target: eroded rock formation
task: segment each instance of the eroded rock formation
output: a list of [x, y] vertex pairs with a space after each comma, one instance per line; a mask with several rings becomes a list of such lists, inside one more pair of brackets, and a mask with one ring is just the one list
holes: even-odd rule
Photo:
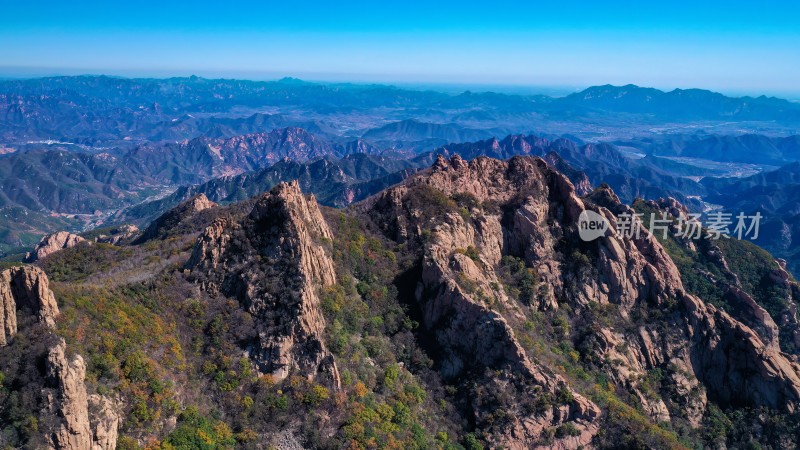
[[[722, 406], [767, 406], [794, 412], [800, 404], [800, 367], [777, 348], [775, 326], [753, 300], [741, 297], [754, 323], [760, 324], [763, 336], [741, 321], [685, 292], [678, 269], [657, 240], [646, 232], [632, 237], [615, 232], [620, 215], [635, 213], [621, 202], [607, 186], [602, 186], [583, 199], [578, 197], [571, 182], [541, 159], [517, 157], [505, 162], [480, 157], [468, 163], [456, 156], [449, 160], [441, 158], [428, 170], [358, 206], [393, 240], [423, 247], [421, 275], [416, 297], [423, 312], [425, 325], [435, 336], [442, 349], [442, 375], [453, 378], [484, 368], [494, 373], [478, 383], [491, 384], [520, 399], [532, 383], [549, 392], [565, 388], [563, 380], [529, 360], [513, 331], [523, 309], [497, 288], [496, 268], [505, 254], [522, 258], [542, 281], [532, 301], [534, 309], [553, 310], [568, 304], [577, 318], [595, 305], [611, 305], [626, 327], [590, 323], [584, 335], [571, 337], [613, 382], [637, 394], [645, 411], [656, 421], [668, 421], [678, 416], [695, 426], [699, 425], [709, 397]], [[539, 414], [519, 413], [511, 430], [491, 430], [493, 441], [510, 448], [529, 448], [539, 445], [537, 438], [545, 428], [571, 422], [578, 431], [577, 438], [558, 441], [551, 445], [574, 448], [588, 443], [597, 429], [598, 407], [573, 392], [573, 401]], [[591, 242], [582, 242], [577, 234], [578, 215], [588, 208], [605, 217], [611, 225], [607, 235]], [[468, 216], [448, 206], [449, 199], [466, 196], [475, 198]], [[432, 198], [441, 204], [426, 222], [426, 207], [413, 199], [423, 196]], [[664, 388], [654, 393], [644, 383], [655, 370], [661, 375]], [[481, 424], [481, 414], [492, 413], [475, 404], [475, 422]], [[679, 204], [664, 202], [664, 207], [679, 211]], [[470, 257], [463, 249], [475, 248]], [[506, 381], [516, 375], [518, 383]]]
[[26, 254], [25, 262], [33, 262], [44, 258], [60, 250], [73, 247], [85, 241], [83, 237], [64, 231], [61, 231], [44, 236], [36, 246], [33, 251]]
[[69, 355], [64, 340], [60, 339], [57, 344], [50, 349], [46, 359], [46, 370], [55, 393], [50, 398], [49, 412], [57, 418], [57, 427], [54, 431], [52, 439], [53, 448], [61, 450], [112, 450], [116, 448], [120, 418], [116, 403], [106, 397], [98, 395], [88, 395], [84, 381], [86, 372], [84, 360], [80, 355]]
[[[19, 332], [26, 332], [17, 329], [19, 314], [29, 314], [34, 316], [38, 322], [44, 326], [46, 336], [39, 338], [56, 340], [44, 356], [44, 364], [48, 385], [44, 390], [48, 405], [42, 414], [55, 419], [43, 423], [56, 423], [56, 428], [52, 432], [52, 448], [72, 450], [111, 450], [116, 448], [117, 435], [120, 419], [116, 403], [100, 395], [88, 396], [85, 384], [85, 365], [82, 356], [68, 354], [65, 341], [54, 336], [56, 321], [59, 311], [56, 301], [50, 288], [47, 276], [40, 268], [33, 266], [21, 266], [0, 271], [0, 324], [2, 328], [0, 335], [0, 347], [11, 343], [10, 339]], [[93, 407], [90, 414], [90, 403]]]
[[43, 271], [37, 267], [31, 266], [23, 266], [3, 270], [0, 274], [0, 346], [7, 345], [10, 339], [17, 333], [18, 311], [24, 311], [37, 317], [38, 321], [50, 328], [55, 328], [55, 319], [59, 312], [57, 303], [49, 287], [48, 279]]
[[[477, 384], [488, 386], [499, 396], [515, 398], [515, 403], [504, 405], [512, 419], [510, 428], [488, 428], [492, 442], [510, 449], [545, 448], [576, 448], [588, 445], [598, 430], [600, 411], [595, 404], [573, 391], [563, 379], [529, 359], [508, 322], [519, 322], [521, 313], [499, 288], [494, 268], [511, 248], [534, 257], [533, 252], [541, 253], [542, 270], [555, 275], [559, 270], [552, 253], [554, 241], [545, 237], [539, 228], [547, 219], [549, 185], [559, 195], [566, 195], [577, 201], [576, 194], [562, 191], [572, 187], [567, 179], [548, 170], [543, 160], [516, 158], [508, 164], [481, 157], [468, 164], [457, 155], [448, 161], [441, 157], [429, 173], [422, 174], [372, 200], [372, 206], [368, 213], [395, 239], [403, 241], [419, 238], [426, 226], [432, 227], [423, 245], [422, 275], [417, 289], [416, 298], [423, 312], [424, 324], [435, 336], [443, 351], [442, 374], [447, 380], [468, 375], [478, 378]], [[468, 218], [456, 211], [437, 211], [435, 221], [424, 224], [419, 219], [425, 215], [414, 206], [414, 198], [420, 196], [422, 190], [431, 188], [448, 196], [469, 194], [480, 202], [493, 201], [499, 206], [521, 203], [515, 215], [508, 217], [500, 211], [485, 213], [474, 207]], [[543, 395], [560, 396], [569, 399], [534, 413], [523, 405], [524, 401]], [[545, 442], [547, 432], [565, 424], [572, 426], [575, 432], [554, 442]], [[474, 400], [474, 419], [480, 427], [495, 410]], [[480, 249], [479, 258], [469, 257], [461, 251], [470, 247]], [[576, 205], [566, 205], [576, 217], [580, 210]]]
[[278, 379], [285, 379], [293, 370], [310, 378], [320, 378], [334, 386], [339, 386], [339, 376], [332, 356], [324, 344], [323, 335], [325, 324], [319, 305], [318, 288], [336, 283], [335, 265], [320, 241], [333, 238], [313, 196], [305, 197], [296, 182], [280, 184], [259, 199], [243, 222], [234, 222], [228, 218], [219, 218], [210, 225], [199, 238], [187, 266], [191, 271], [190, 278], [196, 280], [210, 293], [236, 297], [256, 319], [259, 337], [249, 350], [260, 369]]

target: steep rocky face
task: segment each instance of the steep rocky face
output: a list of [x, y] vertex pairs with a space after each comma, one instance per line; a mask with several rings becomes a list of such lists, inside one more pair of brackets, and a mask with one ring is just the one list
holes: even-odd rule
[[[42, 387], [46, 405], [40, 416], [42, 424], [55, 424], [51, 432], [51, 448], [75, 450], [111, 450], [116, 448], [117, 435], [120, 419], [115, 402], [100, 395], [88, 396], [84, 382], [86, 369], [83, 358], [79, 355], [68, 355], [65, 340], [54, 336], [56, 318], [59, 311], [46, 275], [40, 268], [33, 266], [23, 266], [0, 271], [0, 324], [2, 328], [0, 335], [0, 346], [11, 344], [10, 338], [22, 330], [17, 330], [18, 313], [32, 314], [45, 326], [43, 336], [28, 336], [28, 339], [55, 339], [55, 344], [49, 345], [43, 357], [47, 385]], [[35, 360], [39, 355], [31, 354], [26, 356]], [[36, 411], [30, 411], [31, 417], [35, 417]], [[91, 414], [89, 404], [93, 405]]]
[[53, 253], [63, 249], [73, 247], [86, 240], [80, 236], [64, 231], [60, 231], [43, 237], [33, 250], [26, 255], [26, 262], [33, 262], [41, 259]]
[[[396, 239], [411, 242], [421, 237], [425, 226], [432, 226], [423, 244], [422, 271], [415, 297], [423, 312], [424, 323], [442, 347], [441, 373], [447, 379], [478, 377], [476, 383], [517, 400], [505, 406], [514, 418], [510, 427], [494, 429], [487, 421], [496, 410], [476, 400], [472, 406], [478, 427], [484, 427], [496, 444], [509, 448], [576, 448], [589, 444], [598, 430], [600, 411], [596, 405], [573, 391], [564, 380], [531, 360], [520, 345], [509, 322], [518, 323], [522, 315], [519, 308], [502, 291], [495, 288], [499, 283], [494, 268], [509, 248], [521, 246], [521, 232], [509, 233], [502, 212], [481, 215], [474, 207], [469, 220], [457, 211], [437, 210], [435, 222], [425, 223], [419, 219], [425, 216], [414, 201], [432, 188], [446, 196], [471, 196], [479, 202], [494, 201], [499, 204], [515, 202], [524, 193], [530, 199], [540, 198], [544, 205], [548, 204], [548, 185], [562, 190], [571, 184], [564, 177], [547, 170], [543, 160], [515, 158], [509, 164], [486, 158], [479, 158], [468, 164], [457, 155], [448, 161], [441, 157], [430, 171], [384, 193], [376, 199], [368, 212]], [[564, 402], [532, 413], [523, 403], [539, 396], [560, 394], [567, 398]], [[576, 432], [553, 443], [542, 440], [547, 430], [569, 424]], [[545, 209], [536, 210], [531, 204], [532, 215], [520, 216], [509, 223], [514, 227], [522, 227], [534, 220], [546, 220]], [[464, 254], [467, 248], [479, 249], [477, 256]], [[551, 267], [549, 272], [554, 273], [558, 267]]]
[[217, 219], [199, 238], [187, 266], [191, 271], [190, 278], [199, 282], [203, 288], [213, 294], [219, 293], [237, 298], [257, 320], [259, 337], [248, 350], [263, 371], [281, 381], [294, 371], [313, 379], [318, 377], [335, 386], [339, 385], [338, 373], [333, 358], [323, 342], [325, 322], [320, 310], [317, 289], [337, 282], [333, 262], [319, 241], [333, 238], [313, 196], [306, 198], [302, 193], [297, 182], [280, 184], [259, 199], [249, 215], [240, 223], [228, 218]]
[[[656, 311], [658, 318], [632, 332], [611, 331], [616, 338], [608, 339], [609, 329], [588, 339], [606, 360], [624, 361], [608, 372], [636, 387], [635, 379], [656, 368], [667, 374], [671, 391], [678, 395], [671, 400], [664, 394], [662, 398], [672, 416], [682, 417], [696, 427], [699, 423], [707, 398], [722, 406], [766, 406], [793, 412], [798, 405], [800, 367], [778, 349], [774, 322], [752, 298], [733, 285], [720, 287], [740, 305], [736, 318], [685, 291], [678, 269], [655, 238], [645, 233], [634, 239], [614, 234], [595, 241], [600, 251], [593, 278], [610, 279], [614, 288], [608, 292], [607, 301], [625, 306], [621, 311], [629, 314], [646, 314], [651, 318]], [[611, 229], [615, 231], [620, 215], [636, 213], [629, 207], [621, 204], [608, 187], [602, 187], [588, 197], [612, 224]], [[615, 299], [615, 292], [630, 291], [632, 276], [626, 274], [632, 267], [632, 261], [644, 262], [644, 278], [632, 286], [648, 286], [647, 290], [635, 295]], [[675, 201], [662, 201], [660, 206], [677, 213], [686, 212]], [[663, 416], [665, 411], [658, 400], [651, 410], [654, 417]], [[625, 341], [625, 346], [613, 345]]]
[[574, 168], [562, 158], [559, 154], [554, 151], [551, 151], [542, 157], [547, 164], [567, 177], [573, 184], [577, 195], [582, 196], [589, 194], [592, 190], [592, 185], [587, 175], [583, 172]]
[[[65, 343], [62, 338], [50, 350], [46, 358], [46, 370], [54, 391], [50, 398], [49, 412], [56, 417], [57, 424], [53, 434], [52, 448], [62, 450], [112, 450], [116, 448], [116, 444], [120, 419], [115, 403], [106, 397], [98, 395], [88, 395], [85, 384], [86, 367], [83, 359], [79, 354], [68, 356]], [[93, 412], [90, 416], [90, 405]]]
[[[525, 317], [527, 307], [511, 300], [497, 285], [497, 268], [504, 256], [520, 257], [541, 281], [530, 299], [532, 310], [554, 310], [568, 306], [581, 332], [570, 336], [576, 347], [585, 351], [587, 362], [606, 373], [615, 384], [636, 394], [646, 412], [656, 421], [683, 420], [697, 427], [710, 399], [722, 406], [765, 406], [794, 412], [800, 403], [800, 367], [777, 349], [773, 324], [756, 303], [743, 298], [754, 324], [761, 324], [766, 338], [734, 317], [685, 292], [679, 271], [657, 240], [644, 232], [636, 238], [615, 232], [621, 215], [634, 213], [606, 185], [581, 200], [569, 180], [539, 159], [517, 157], [505, 162], [480, 157], [469, 163], [456, 156], [448, 161], [441, 157], [431, 169], [358, 206], [394, 240], [422, 248], [421, 274], [416, 295], [425, 323], [442, 348], [441, 369], [445, 377], [456, 378], [483, 368], [495, 371], [480, 383], [493, 384], [522, 399], [521, 384], [499, 382], [507, 373], [551, 391], [564, 382], [531, 361], [517, 341], [515, 324]], [[597, 407], [575, 393], [572, 401], [549, 414], [521, 414], [511, 430], [491, 430], [494, 440], [510, 448], [527, 448], [538, 445], [534, 437], [542, 432], [541, 424], [574, 423], [580, 438], [555, 442], [564, 448], [584, 445], [597, 430]], [[587, 208], [603, 216], [611, 226], [604, 237], [584, 243], [577, 234], [578, 216]], [[618, 323], [582, 322], [595, 305], [608, 305], [619, 318]], [[663, 379], [655, 395], [645, 382], [656, 370]], [[476, 424], [491, 410], [474, 405]], [[468, 196], [466, 215], [452, 203]]]
[[51, 328], [55, 328], [55, 319], [59, 312], [57, 304], [49, 287], [48, 279], [41, 269], [31, 266], [24, 266], [3, 270], [0, 274], [0, 346], [6, 345], [17, 332], [18, 312], [24, 311], [37, 317], [40, 322]]
[[75, 450], [91, 448], [92, 437], [90, 427], [88, 413], [88, 398], [84, 382], [85, 376], [85, 364], [81, 355], [74, 355], [68, 359], [66, 352], [66, 343], [62, 340], [51, 349], [46, 359], [47, 373], [56, 388], [57, 396], [52, 401], [54, 411], [61, 420], [54, 437], [54, 448]]

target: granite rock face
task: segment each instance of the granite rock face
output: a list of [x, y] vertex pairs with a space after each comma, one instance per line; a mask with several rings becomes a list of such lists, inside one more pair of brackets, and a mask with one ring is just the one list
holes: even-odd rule
[[239, 223], [227, 218], [216, 219], [199, 237], [187, 266], [193, 279], [209, 292], [234, 297], [253, 315], [257, 323], [259, 338], [248, 351], [262, 370], [280, 381], [294, 370], [311, 379], [319, 378], [335, 387], [339, 387], [339, 375], [334, 361], [323, 340], [325, 321], [321, 312], [317, 289], [336, 283], [336, 274], [333, 262], [321, 242], [334, 238], [313, 196], [304, 197], [297, 182], [280, 184], [259, 199], [248, 216]]
[[11, 338], [17, 333], [18, 313], [24, 311], [35, 316], [39, 321], [49, 328], [54, 328], [56, 318], [59, 313], [58, 306], [54, 297], [49, 288], [49, 283], [46, 275], [40, 268], [32, 266], [24, 266], [7, 269], [0, 272], [0, 347], [8, 344]]
[[57, 427], [52, 436], [52, 448], [62, 450], [112, 450], [116, 448], [119, 427], [121, 418], [116, 403], [107, 397], [95, 394], [88, 396], [85, 384], [86, 367], [83, 358], [79, 355], [69, 355], [64, 340], [60, 339], [56, 345], [51, 348], [46, 358], [46, 370], [55, 393], [50, 398], [49, 412], [56, 417]]
[[[46, 275], [40, 268], [33, 266], [24, 266], [3, 270], [0, 274], [0, 324], [2, 328], [0, 335], [0, 347], [10, 344], [13, 336], [27, 331], [17, 329], [19, 314], [31, 314], [44, 326], [45, 339], [54, 339], [56, 344], [51, 345], [44, 356], [44, 369], [49, 384], [43, 391], [49, 403], [41, 415], [53, 418], [44, 423], [56, 423], [56, 428], [51, 431], [52, 448], [75, 450], [111, 450], [115, 448], [120, 419], [116, 403], [105, 397], [98, 395], [89, 396], [84, 382], [86, 370], [83, 358], [79, 355], [69, 355], [64, 339], [53, 337], [59, 310]], [[94, 405], [90, 413], [90, 404]]]
[[33, 262], [44, 258], [60, 250], [73, 247], [81, 243], [86, 241], [83, 237], [64, 231], [61, 231], [44, 236], [36, 246], [33, 251], [28, 253], [25, 258], [26, 262]]
[[[508, 299], [501, 289], [496, 289], [498, 263], [506, 254], [520, 258], [540, 277], [540, 289], [533, 298], [533, 309], [554, 310], [567, 303], [576, 317], [598, 305], [612, 306], [627, 326], [591, 324], [586, 335], [571, 337], [577, 347], [590, 348], [598, 366], [614, 383], [637, 394], [644, 410], [657, 422], [679, 417], [698, 427], [709, 399], [723, 406], [766, 406], [794, 412], [800, 404], [800, 367], [777, 348], [775, 324], [751, 298], [739, 296], [750, 318], [744, 321], [762, 331], [763, 337], [749, 325], [685, 292], [679, 270], [653, 235], [628, 236], [615, 232], [621, 215], [634, 213], [605, 185], [580, 199], [571, 182], [542, 159], [518, 156], [506, 162], [480, 157], [468, 163], [457, 156], [447, 160], [440, 157], [431, 168], [357, 206], [392, 239], [412, 246], [415, 241], [424, 248], [416, 299], [423, 313], [424, 325], [433, 333], [442, 349], [442, 376], [453, 378], [482, 367], [494, 373], [480, 382], [506, 389], [512, 397], [523, 397], [522, 383], [501, 382], [505, 377], [526, 380], [552, 392], [565, 382], [528, 358], [515, 336], [513, 325], [525, 314], [523, 307]], [[530, 448], [538, 445], [536, 437], [546, 427], [571, 422], [578, 431], [576, 439], [556, 440], [555, 447], [572, 448], [588, 444], [598, 429], [598, 407], [575, 393], [573, 402], [544, 414], [520, 414], [512, 430], [492, 430], [493, 441], [508, 448]], [[445, 209], [426, 222], [426, 212], [413, 198], [432, 188], [446, 199], [469, 195], [477, 205], [467, 215]], [[577, 232], [578, 216], [587, 209], [604, 216], [611, 226], [605, 236], [590, 242], [581, 242]], [[644, 381], [655, 369], [662, 373], [669, 392], [650, 393]], [[659, 205], [680, 213], [680, 204], [666, 200]], [[488, 411], [474, 405], [476, 423]], [[643, 311], [652, 313], [647, 321], [638, 320]], [[471, 247], [476, 250], [468, 257], [463, 250]]]
[[[540, 232], [551, 200], [549, 192], [579, 202], [574, 192], [563, 191], [573, 186], [566, 178], [550, 170], [542, 159], [516, 158], [507, 163], [487, 158], [478, 158], [469, 163], [457, 156], [448, 160], [440, 158], [430, 171], [419, 175], [371, 200], [365, 211], [395, 240], [411, 241], [420, 237], [427, 226], [431, 226], [429, 238], [424, 239], [422, 267], [416, 297], [423, 313], [424, 325], [436, 338], [442, 350], [441, 373], [447, 379], [454, 379], [470, 374], [494, 392], [519, 400], [505, 407], [513, 419], [510, 428], [487, 429], [494, 444], [513, 449], [542, 448], [577, 448], [589, 445], [599, 429], [600, 409], [592, 402], [573, 391], [562, 378], [530, 359], [517, 339], [511, 323], [519, 323], [522, 312], [497, 286], [498, 278], [494, 269], [503, 256], [513, 251], [520, 254], [540, 252], [543, 271], [555, 275], [560, 270], [553, 257], [555, 241]], [[431, 223], [422, 224], [418, 220], [424, 215], [414, 207], [414, 198], [421, 190], [434, 189], [448, 196], [469, 194], [480, 202], [493, 202], [503, 208], [507, 205], [518, 205], [514, 214], [485, 213], [473, 208], [468, 219], [459, 213], [442, 211]], [[522, 405], [523, 398], [539, 395], [556, 395], [563, 391], [569, 392], [569, 400], [533, 414]], [[541, 440], [547, 430], [568, 424], [575, 430], [572, 435], [550, 442]], [[475, 403], [472, 407], [475, 423], [482, 424], [495, 411], [486, 405]], [[563, 208], [576, 216], [581, 211], [576, 203]], [[468, 256], [462, 251], [471, 247], [479, 250], [479, 257]], [[542, 298], [543, 303], [554, 303], [553, 298]]]
[[86, 367], [83, 359], [79, 354], [67, 358], [65, 341], [61, 340], [58, 344], [51, 348], [46, 360], [47, 374], [56, 388], [57, 396], [53, 400], [54, 412], [60, 420], [60, 424], [54, 436], [54, 448], [73, 450], [90, 449], [92, 445], [92, 435], [89, 422], [88, 407], [88, 396], [84, 382]]

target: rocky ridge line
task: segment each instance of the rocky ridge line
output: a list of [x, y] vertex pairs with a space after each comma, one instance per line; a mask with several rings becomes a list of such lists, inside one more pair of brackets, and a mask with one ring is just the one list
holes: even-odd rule
[[[519, 320], [521, 307], [508, 299], [502, 291], [492, 288], [498, 280], [494, 270], [504, 255], [520, 257], [542, 278], [532, 307], [540, 310], [557, 309], [566, 301], [578, 317], [594, 304], [614, 305], [621, 318], [632, 325], [626, 328], [591, 324], [589, 335], [572, 337], [577, 345], [592, 349], [589, 355], [615, 383], [636, 392], [645, 410], [657, 422], [679, 417], [698, 427], [709, 397], [722, 406], [765, 406], [794, 412], [800, 404], [800, 367], [745, 324], [686, 292], [675, 264], [654, 237], [645, 235], [634, 239], [616, 234], [616, 221], [621, 213], [634, 213], [605, 185], [583, 199], [578, 197], [571, 182], [538, 158], [516, 157], [504, 162], [483, 157], [468, 163], [456, 156], [448, 161], [441, 157], [429, 170], [359, 205], [357, 209], [371, 216], [389, 237], [399, 242], [422, 242], [424, 253], [417, 300], [424, 313], [425, 324], [443, 348], [442, 375], [454, 377], [481, 366], [493, 370], [506, 368], [549, 389], [563, 382], [527, 359], [509, 324]], [[588, 444], [597, 430], [596, 406], [574, 394], [575, 402], [552, 416], [521, 416], [511, 430], [492, 431], [494, 441], [509, 448], [529, 448], [539, 445], [535, 439], [545, 427], [571, 421], [579, 431], [579, 438], [556, 442], [557, 447], [572, 448]], [[469, 193], [481, 205], [499, 205], [495, 211], [483, 206], [472, 208], [469, 219], [456, 212], [443, 211], [431, 222], [424, 223], [424, 212], [412, 202], [421, 187], [435, 189], [448, 198]], [[588, 208], [607, 218], [612, 230], [604, 237], [583, 245], [577, 235], [578, 215]], [[650, 370], [664, 370], [667, 385], [676, 395], [647, 396], [642, 384]], [[661, 311], [648, 323], [634, 326], [633, 318], [643, 311]], [[569, 264], [568, 247], [585, 256], [586, 265]], [[462, 250], [473, 246], [479, 257], [468, 257]], [[481, 405], [475, 405], [476, 420], [480, 423]], [[511, 396], [526, 395], [512, 387]], [[497, 377], [484, 380], [497, 384]]]

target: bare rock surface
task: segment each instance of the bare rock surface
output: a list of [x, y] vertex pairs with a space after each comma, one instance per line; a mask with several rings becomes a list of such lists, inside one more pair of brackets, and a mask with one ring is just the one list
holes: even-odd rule
[[88, 396], [85, 382], [86, 368], [83, 358], [77, 354], [69, 355], [64, 339], [60, 339], [50, 350], [45, 361], [48, 377], [56, 393], [51, 397], [50, 414], [55, 415], [57, 424], [52, 437], [52, 448], [62, 450], [112, 450], [116, 448], [119, 427], [121, 419], [116, 402], [104, 396], [94, 394]]
[[83, 237], [64, 231], [61, 231], [44, 236], [36, 246], [33, 251], [28, 253], [25, 258], [26, 262], [33, 262], [44, 258], [60, 250], [73, 247], [81, 243], [86, 241]]
[[[776, 327], [770, 316], [747, 295], [735, 290], [749, 320], [759, 331], [685, 292], [678, 268], [653, 235], [624, 236], [615, 232], [620, 215], [634, 213], [605, 185], [581, 199], [570, 181], [539, 158], [516, 157], [506, 162], [480, 157], [468, 163], [457, 156], [448, 160], [440, 156], [432, 168], [358, 205], [355, 209], [368, 215], [391, 238], [404, 243], [418, 243], [423, 247], [422, 272], [416, 297], [424, 316], [424, 323], [442, 347], [442, 375], [451, 378], [488, 368], [481, 382], [521, 399], [530, 382], [549, 392], [567, 388], [564, 381], [527, 357], [512, 328], [521, 311], [493, 286], [496, 279], [494, 268], [504, 254], [523, 258], [527, 266], [534, 269], [547, 289], [540, 289], [533, 302], [536, 310], [558, 309], [566, 301], [577, 315], [596, 304], [613, 306], [628, 327], [594, 324], [590, 335], [579, 338], [594, 349], [599, 366], [617, 384], [637, 393], [643, 408], [656, 422], [679, 416], [698, 427], [709, 398], [724, 406], [765, 406], [794, 412], [800, 404], [800, 367], [778, 349]], [[598, 427], [599, 408], [590, 401], [573, 392], [574, 401], [543, 414], [520, 414], [511, 430], [492, 430], [493, 441], [508, 448], [530, 448], [542, 445], [535, 439], [548, 427], [572, 422], [579, 436], [549, 444], [557, 448], [576, 448], [589, 444]], [[441, 193], [442, 202], [467, 194], [481, 205], [495, 205], [471, 210], [469, 218], [443, 210], [427, 223], [425, 208], [414, 201], [427, 188]], [[578, 215], [588, 208], [607, 218], [611, 226], [606, 236], [584, 244], [577, 235]], [[643, 381], [657, 369], [673, 393], [649, 391]], [[679, 213], [684, 211], [679, 203], [662, 199], [657, 206]], [[635, 327], [633, 321], [645, 311], [658, 311], [649, 321]], [[475, 420], [480, 425], [482, 414], [492, 412], [474, 404]], [[466, 257], [462, 249], [477, 248], [478, 257]], [[584, 263], [570, 262], [576, 253]]]
[[59, 313], [58, 306], [52, 292], [49, 288], [49, 283], [46, 275], [40, 268], [32, 266], [23, 266], [3, 270], [0, 274], [0, 346], [7, 345], [9, 341], [17, 332], [18, 315], [19, 311], [25, 311], [37, 317], [38, 321], [50, 328], [54, 328], [56, 318]]
[[52, 379], [57, 391], [54, 411], [61, 420], [54, 437], [54, 448], [72, 450], [90, 449], [92, 445], [92, 435], [89, 422], [88, 407], [88, 396], [84, 382], [86, 367], [83, 359], [80, 355], [66, 356], [66, 343], [61, 339], [58, 344], [51, 349], [47, 356], [46, 363], [48, 376]]
[[207, 227], [198, 240], [187, 266], [191, 271], [191, 277], [210, 293], [236, 297], [258, 322], [259, 339], [250, 350], [251, 355], [263, 371], [278, 379], [284, 379], [294, 370], [311, 379], [319, 377], [334, 386], [339, 387], [339, 378], [335, 363], [323, 340], [325, 324], [319, 305], [318, 288], [336, 283], [334, 264], [321, 242], [333, 238], [313, 196], [305, 197], [296, 182], [280, 184], [259, 199], [249, 215], [240, 223], [221, 217]]

